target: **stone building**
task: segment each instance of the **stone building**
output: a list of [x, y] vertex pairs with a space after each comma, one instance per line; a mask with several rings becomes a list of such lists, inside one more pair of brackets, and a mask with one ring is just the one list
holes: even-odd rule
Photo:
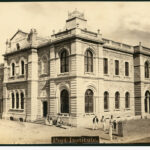
[[87, 29], [87, 21], [83, 14], [76, 10], [68, 14], [68, 18], [66, 21], [65, 29], [56, 33], [54, 31], [50, 38], [45, 38], [39, 37], [35, 29], [31, 29], [30, 33], [26, 33], [20, 30], [19, 29], [12, 38], [6, 42], [6, 52], [4, 55], [4, 71], [3, 94], [3, 118], [13, 119], [17, 119], [35, 122], [49, 115], [55, 120], [59, 115], [65, 125], [66, 124], [76, 126], [90, 126], [92, 123], [92, 119], [96, 114], [100, 119], [103, 115], [108, 120], [112, 114], [116, 120], [123, 119], [132, 119], [136, 116], [149, 117], [150, 111], [150, 103], [149, 99], [150, 85], [149, 65], [150, 59], [150, 48], [143, 47], [140, 43], [138, 46], [133, 46], [117, 42], [103, 38], [99, 30], [95, 33]]

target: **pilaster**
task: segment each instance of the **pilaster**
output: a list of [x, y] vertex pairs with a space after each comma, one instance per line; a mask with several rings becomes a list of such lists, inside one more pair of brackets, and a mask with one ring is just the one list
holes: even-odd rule
[[[30, 120], [32, 121], [36, 119], [37, 117], [37, 108], [38, 110], [37, 106], [38, 88], [38, 60], [37, 49], [31, 49], [31, 51], [28, 57], [28, 101], [30, 101], [30, 103], [31, 107], [28, 108], [27, 106], [27, 109], [32, 109], [29, 111], [26, 112], [30, 112]], [[27, 117], [29, 115], [28, 113]]]

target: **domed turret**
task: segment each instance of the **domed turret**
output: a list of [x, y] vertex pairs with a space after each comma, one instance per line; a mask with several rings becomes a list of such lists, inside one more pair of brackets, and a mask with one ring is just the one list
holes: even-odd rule
[[84, 17], [84, 13], [79, 12], [76, 8], [72, 13], [68, 13], [68, 19], [71, 19], [77, 17], [81, 19], [86, 19]]
[[66, 21], [66, 29], [69, 29], [67, 30], [74, 28], [78, 28], [85, 29], [86, 27], [87, 20], [85, 19], [84, 14], [84, 13], [79, 12], [76, 8], [74, 11], [70, 13], [69, 11], [68, 15], [68, 19]]

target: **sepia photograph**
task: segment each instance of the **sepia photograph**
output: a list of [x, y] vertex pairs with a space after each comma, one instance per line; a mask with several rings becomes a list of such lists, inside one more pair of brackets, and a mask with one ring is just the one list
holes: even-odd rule
[[0, 146], [5, 145], [46, 145], [50, 146], [57, 145], [96, 145], [100, 146], [109, 145], [150, 145], [150, 18], [150, 2], [122, 2], [111, 1], [107, 2], [103, 1], [66, 1], [40, 2], [0, 2], [0, 136]]

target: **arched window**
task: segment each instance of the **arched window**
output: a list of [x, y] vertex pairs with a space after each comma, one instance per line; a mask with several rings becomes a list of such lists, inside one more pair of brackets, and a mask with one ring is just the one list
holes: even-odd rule
[[93, 113], [93, 97], [94, 95], [92, 90], [88, 89], [87, 91], [86, 89], [85, 96], [85, 113]]
[[18, 110], [19, 106], [19, 95], [17, 91], [16, 96], [16, 107]]
[[109, 106], [108, 104], [109, 102], [109, 94], [106, 90], [106, 92], [104, 92], [104, 110], [107, 110]]
[[69, 113], [69, 95], [68, 91], [64, 89], [64, 90], [61, 91], [61, 113]]
[[145, 62], [145, 67], [144, 65], [145, 69], [145, 78], [149, 78], [149, 66], [148, 62]]
[[69, 72], [69, 59], [67, 50], [63, 50], [60, 55], [61, 65], [61, 73], [65, 72]]
[[119, 92], [116, 92], [115, 95], [115, 109], [119, 109], [120, 107], [120, 96]]
[[144, 99], [145, 103], [144, 101], [145, 109], [146, 114], [148, 111], [148, 102], [150, 102], [150, 95], [149, 91], [146, 91], [145, 96], [145, 101]]
[[91, 51], [90, 50], [86, 50], [84, 58], [85, 70], [85, 72], [93, 72], [93, 55]]
[[21, 109], [24, 109], [24, 93], [22, 91], [20, 96], [21, 98]]
[[125, 108], [129, 108], [130, 106], [130, 95], [127, 91], [125, 94]]
[[21, 62], [21, 75], [24, 75], [25, 71], [25, 65], [23, 59]]
[[14, 93], [11, 93], [12, 104], [12, 108], [14, 108], [15, 104], [15, 98]]
[[44, 56], [42, 57], [41, 66], [41, 70], [42, 74], [47, 74], [48, 72], [48, 60], [46, 56]]
[[11, 66], [11, 75], [14, 76], [15, 74], [15, 63], [12, 63]]

